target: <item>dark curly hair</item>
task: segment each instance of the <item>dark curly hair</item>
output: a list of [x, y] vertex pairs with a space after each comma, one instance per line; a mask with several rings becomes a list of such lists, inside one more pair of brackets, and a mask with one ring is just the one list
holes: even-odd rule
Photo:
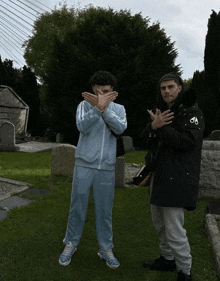
[[110, 72], [106, 71], [97, 71], [99, 72], [95, 72], [93, 76], [91, 78], [89, 82], [91, 86], [99, 85], [100, 86], [104, 86], [109, 85], [113, 88], [115, 88], [117, 84], [117, 80], [116, 79]]

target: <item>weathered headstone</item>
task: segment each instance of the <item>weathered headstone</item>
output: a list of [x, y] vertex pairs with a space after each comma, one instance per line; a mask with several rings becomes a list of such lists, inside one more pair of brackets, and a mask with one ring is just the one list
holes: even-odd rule
[[11, 123], [7, 121], [2, 123], [0, 128], [1, 132], [1, 141], [0, 150], [3, 151], [14, 151], [18, 148], [15, 145], [15, 128], [14, 124]]
[[8, 122], [4, 122], [3, 124], [2, 122], [1, 129], [1, 143], [4, 145], [14, 146], [15, 144], [15, 127], [12, 123]]
[[122, 137], [125, 150], [126, 153], [130, 152], [134, 150], [133, 144], [133, 140], [132, 137], [128, 136], [124, 136]]
[[115, 187], [124, 187], [125, 185], [125, 161], [124, 157], [119, 157], [116, 159], [115, 176]]
[[[54, 175], [58, 175], [67, 176], [71, 178], [73, 177], [73, 175], [75, 160], [74, 155], [75, 157], [75, 151], [76, 147], [72, 145], [66, 144], [62, 144], [52, 149], [51, 164], [51, 174]], [[125, 185], [125, 161], [123, 157], [118, 157], [116, 161], [115, 176], [115, 186], [118, 187], [124, 187]]]
[[60, 143], [61, 142], [60, 139], [61, 135], [60, 137], [60, 133], [59, 132], [56, 136], [56, 143]]
[[209, 140], [219, 140], [220, 142], [220, 130], [216, 130], [212, 132], [209, 138]]
[[54, 148], [53, 148], [52, 152], [51, 163], [51, 174], [54, 175], [60, 175], [67, 176], [71, 178], [73, 177], [73, 173], [75, 161], [74, 155], [75, 157], [75, 151], [76, 147], [72, 145], [66, 144], [61, 144]]
[[58, 133], [56, 136], [56, 143], [62, 143], [63, 142], [63, 138], [62, 134]]
[[220, 196], [220, 141], [216, 141], [206, 140], [203, 143], [201, 162], [200, 182], [199, 195], [200, 196], [205, 196], [219, 198]]

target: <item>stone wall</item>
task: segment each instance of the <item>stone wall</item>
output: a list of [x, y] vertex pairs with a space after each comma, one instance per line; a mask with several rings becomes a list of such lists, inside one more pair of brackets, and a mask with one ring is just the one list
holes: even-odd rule
[[217, 198], [220, 198], [220, 141], [218, 141], [204, 140], [203, 144], [202, 155], [201, 165], [200, 182], [199, 196], [205, 196]]
[[6, 120], [12, 123], [15, 127], [15, 131], [16, 135], [18, 135], [22, 133], [25, 133], [27, 128], [27, 119], [28, 113], [27, 109], [17, 108], [11, 108], [1, 107], [0, 118], [0, 125], [6, 121]]

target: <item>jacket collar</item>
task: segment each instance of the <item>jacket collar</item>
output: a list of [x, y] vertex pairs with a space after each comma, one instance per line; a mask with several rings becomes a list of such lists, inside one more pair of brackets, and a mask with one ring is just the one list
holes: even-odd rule
[[187, 89], [181, 96], [177, 98], [175, 102], [171, 107], [170, 109], [173, 111], [177, 110], [178, 109], [182, 111], [182, 110], [187, 109], [193, 106], [197, 106], [197, 105], [196, 101], [197, 97], [196, 93], [194, 89]]

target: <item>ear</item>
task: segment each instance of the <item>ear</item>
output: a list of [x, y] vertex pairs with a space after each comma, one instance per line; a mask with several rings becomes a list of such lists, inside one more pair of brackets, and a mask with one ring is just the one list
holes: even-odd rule
[[182, 85], [179, 85], [179, 93], [180, 93], [182, 89]]

